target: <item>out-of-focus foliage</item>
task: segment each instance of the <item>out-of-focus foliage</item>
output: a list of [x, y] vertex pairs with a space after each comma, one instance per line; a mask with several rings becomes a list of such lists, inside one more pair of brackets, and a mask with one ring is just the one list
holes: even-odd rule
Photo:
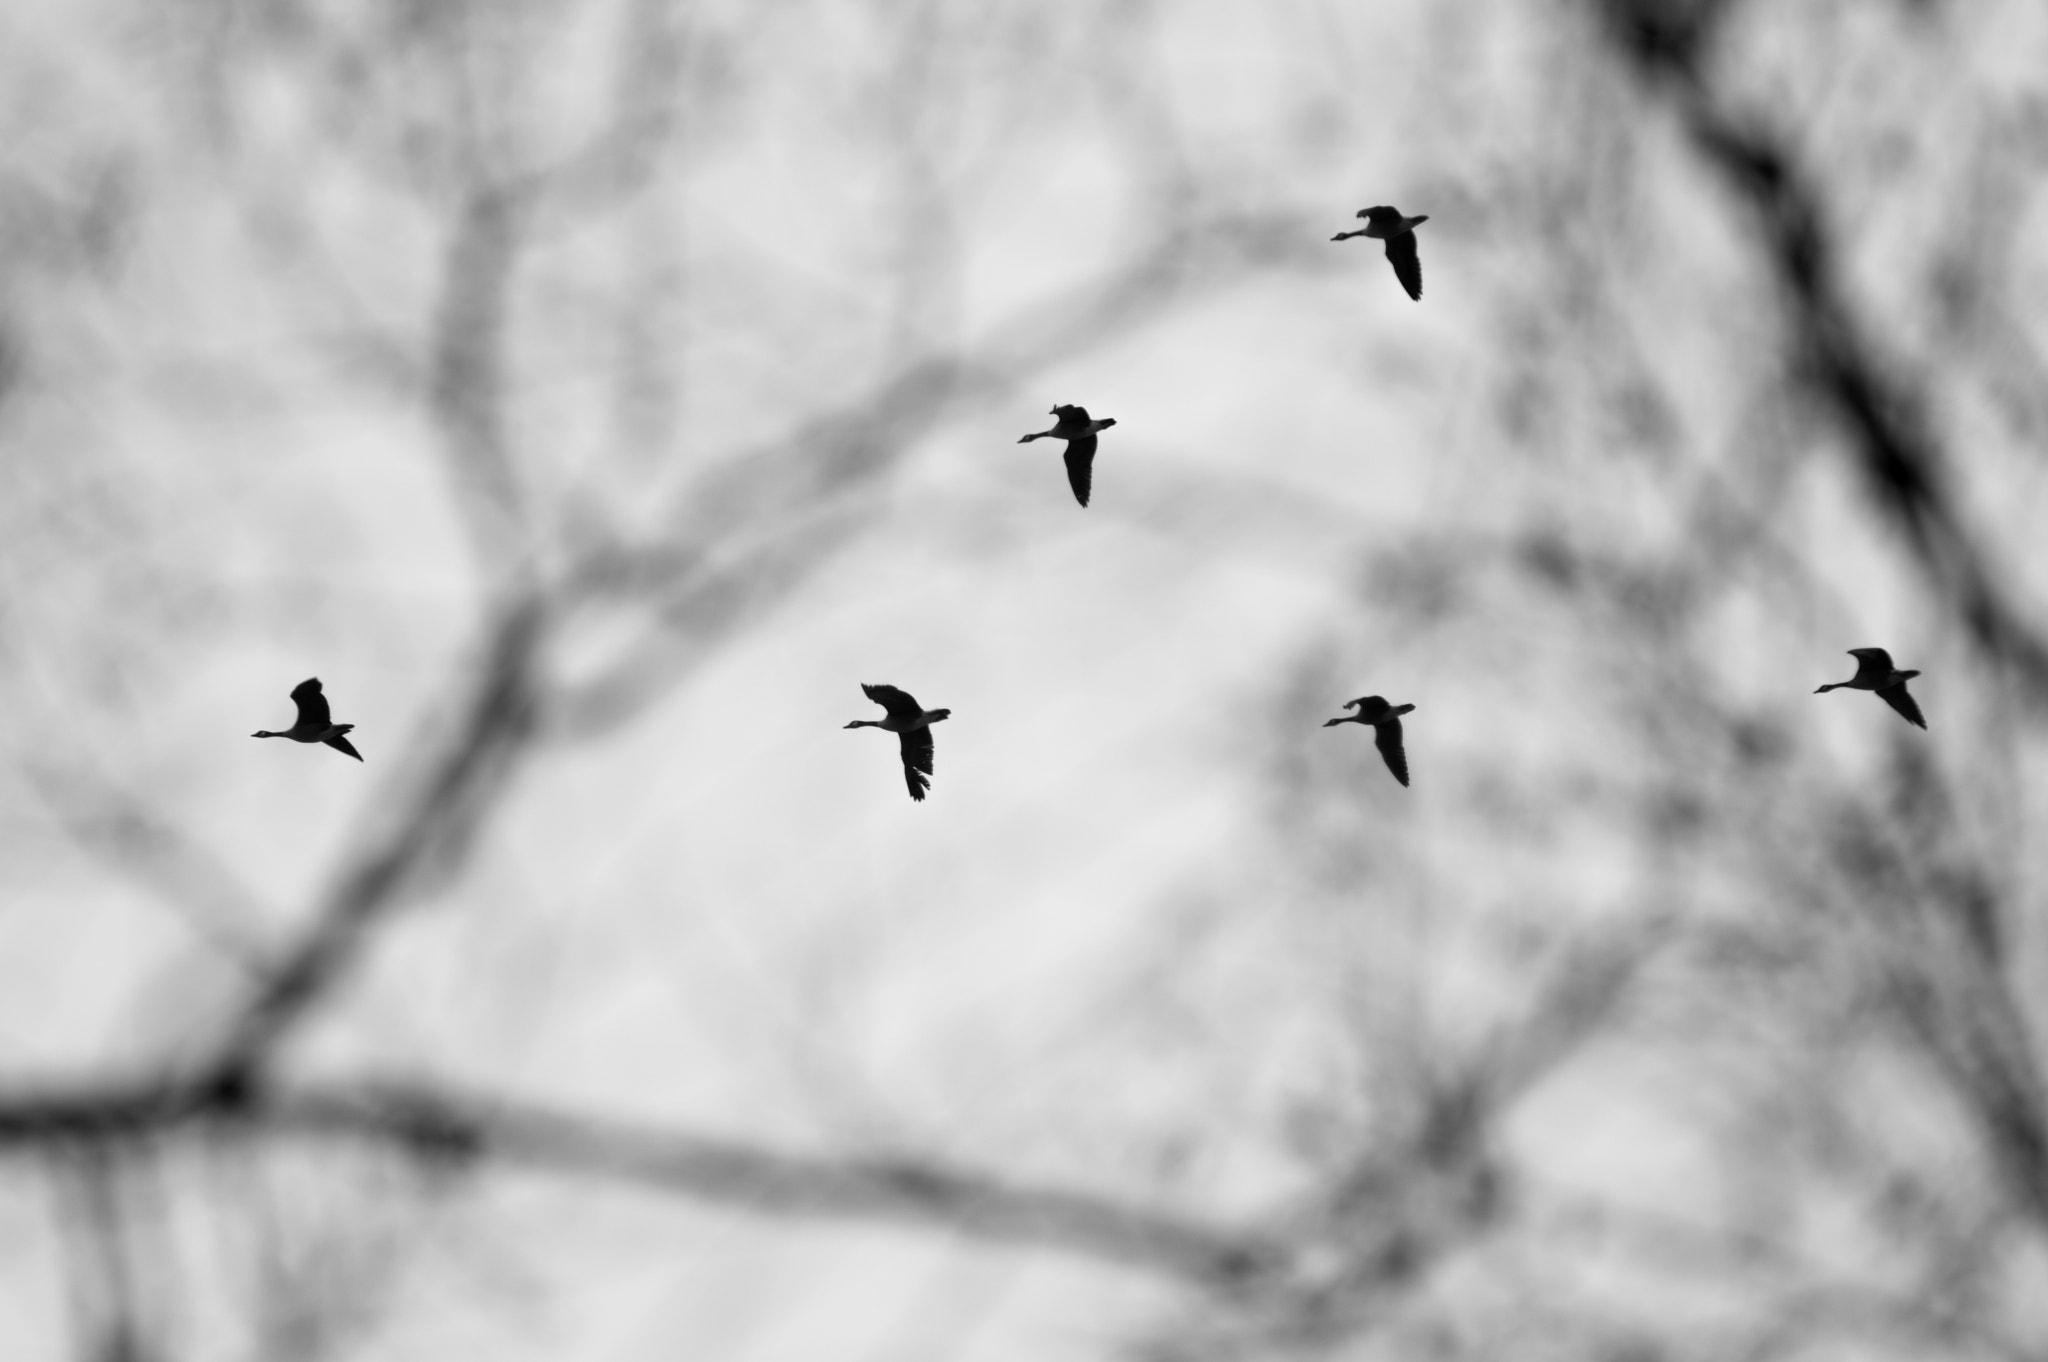
[[[2047, 1340], [2048, 1124], [2034, 818], [2048, 690], [2043, 250], [2029, 227], [2048, 150], [2048, 23], [2022, 3], [1082, 3], [124, 3], [16, 8], [0, 57], [0, 697], [9, 712], [0, 791], [0, 1144], [12, 1163], [1, 1296], [25, 1357], [874, 1356], [2021, 1357]], [[867, 680], [949, 707], [931, 801], [911, 807], [879, 735], [840, 732]], [[1015, 444], [1058, 401], [1114, 417], [1082, 512], [1047, 445]], [[249, 740], [317, 673], [367, 759]], [[1377, 202], [1423, 213], [1424, 300], [1403, 297], [1373, 242], [1327, 240]], [[1874, 643], [1919, 671], [1924, 734], [1863, 693], [1811, 694]], [[1366, 692], [1407, 703], [1412, 791], [1392, 784], [1360, 733], [1319, 723]]]

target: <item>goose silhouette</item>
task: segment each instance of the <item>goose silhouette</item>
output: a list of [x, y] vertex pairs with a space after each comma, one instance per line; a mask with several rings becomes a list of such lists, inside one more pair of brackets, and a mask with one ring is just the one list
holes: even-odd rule
[[297, 707], [297, 715], [292, 728], [282, 731], [258, 731], [251, 735], [257, 738], [281, 737], [304, 743], [319, 743], [327, 745], [359, 761], [364, 760], [345, 735], [353, 730], [354, 724], [336, 724], [332, 722], [329, 704], [318, 678], [309, 678], [294, 688], [289, 695]]
[[1097, 433], [1118, 424], [1112, 417], [1093, 421], [1085, 408], [1075, 405], [1059, 405], [1050, 410], [1059, 420], [1051, 430], [1023, 435], [1018, 443], [1026, 443], [1042, 438], [1058, 438], [1067, 442], [1064, 457], [1070, 485], [1079, 504], [1084, 508], [1088, 506], [1092, 480], [1092, 464], [1097, 448]]
[[1325, 728], [1353, 722], [1374, 728], [1375, 743], [1390, 772], [1404, 788], [1410, 785], [1408, 766], [1403, 745], [1403, 732], [1400, 716], [1414, 711], [1413, 704], [1392, 705], [1381, 696], [1373, 695], [1348, 701], [1343, 706], [1356, 712], [1325, 721]]
[[854, 720], [844, 726], [849, 729], [867, 726], [877, 727], [899, 735], [901, 757], [910, 798], [920, 802], [925, 799], [934, 765], [934, 744], [930, 726], [949, 717], [950, 709], [925, 710], [906, 692], [892, 685], [863, 684], [861, 688], [868, 698], [884, 707], [887, 716], [880, 720]]
[[1399, 281], [1412, 299], [1419, 301], [1423, 291], [1422, 276], [1414, 228], [1429, 219], [1427, 215], [1404, 217], [1396, 208], [1382, 205], [1360, 210], [1356, 217], [1367, 219], [1368, 225], [1359, 231], [1340, 233], [1332, 237], [1333, 242], [1360, 236], [1385, 240], [1385, 253]]
[[1865, 647], [1847, 650], [1858, 659], [1857, 672], [1846, 682], [1823, 684], [1815, 690], [1816, 695], [1840, 688], [1848, 688], [1872, 691], [1911, 724], [1926, 729], [1927, 724], [1916, 701], [1907, 690], [1906, 682], [1922, 674], [1917, 670], [1898, 670], [1885, 648]]

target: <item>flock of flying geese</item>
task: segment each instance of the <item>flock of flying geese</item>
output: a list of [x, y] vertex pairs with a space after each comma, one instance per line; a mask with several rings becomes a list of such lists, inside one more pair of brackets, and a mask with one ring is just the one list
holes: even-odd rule
[[[948, 708], [926, 710], [910, 694], [892, 685], [861, 685], [865, 695], [884, 709], [885, 718], [851, 720], [845, 728], [874, 727], [897, 734], [907, 788], [912, 800], [924, 801], [934, 768], [932, 725], [951, 716]], [[1052, 407], [1056, 423], [1051, 429], [1022, 436], [1019, 444], [1051, 437], [1065, 442], [1064, 460], [1070, 487], [1082, 508], [1088, 506], [1099, 433], [1116, 425], [1115, 419], [1094, 419], [1078, 404]], [[1422, 297], [1422, 277], [1414, 230], [1428, 215], [1407, 217], [1391, 206], [1374, 206], [1356, 214], [1368, 224], [1360, 230], [1335, 234], [1333, 242], [1360, 236], [1384, 240], [1386, 257], [1403, 289], [1416, 301]], [[1926, 721], [1906, 685], [1921, 672], [1896, 668], [1886, 649], [1865, 647], [1848, 650], [1858, 661], [1856, 674], [1847, 681], [1820, 685], [1815, 694], [1843, 688], [1873, 691], [1908, 722], [1925, 729]], [[310, 678], [291, 690], [298, 711], [292, 728], [282, 731], [259, 731], [251, 736], [327, 745], [361, 762], [362, 758], [347, 737], [355, 725], [334, 723], [319, 679]], [[1394, 704], [1372, 694], [1343, 704], [1351, 713], [1326, 721], [1325, 728], [1353, 722], [1373, 728], [1376, 746], [1393, 777], [1405, 788], [1410, 782], [1400, 717], [1416, 709], [1413, 704]]]

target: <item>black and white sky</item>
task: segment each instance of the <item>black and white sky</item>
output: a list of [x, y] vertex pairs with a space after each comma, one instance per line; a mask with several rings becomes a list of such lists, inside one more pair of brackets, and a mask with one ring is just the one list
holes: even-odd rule
[[[2020, 1358], [2048, 1345], [2048, 925], [2040, 828], [2048, 699], [2048, 10], [2025, 0], [974, 0], [86, 0], [0, 5], [0, 1147], [0, 1355], [105, 1362], [280, 1358], [988, 1362], [1282, 1358]], [[943, 707], [930, 799], [911, 802], [864, 681]], [[317, 675], [365, 760], [248, 734], [290, 726], [292, 686]], [[1353, 215], [1382, 202], [1416, 215], [1426, 293], [1411, 301]], [[1050, 407], [1108, 416], [1085, 511], [1068, 492]], [[1844, 681], [1865, 645], [1914, 670], [1925, 733]], [[1339, 707], [1364, 694], [1406, 703], [1407, 790]]]

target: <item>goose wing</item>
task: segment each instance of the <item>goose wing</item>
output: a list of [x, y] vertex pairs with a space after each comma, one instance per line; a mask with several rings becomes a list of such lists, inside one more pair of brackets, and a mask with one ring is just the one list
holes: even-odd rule
[[1348, 709], [1355, 708], [1359, 718], [1369, 722], [1375, 721], [1377, 717], [1387, 712], [1390, 707], [1387, 701], [1380, 695], [1370, 695], [1346, 702], [1344, 707]]
[[1070, 486], [1079, 504], [1084, 508], [1088, 506], [1092, 482], [1092, 463], [1098, 443], [1096, 436], [1089, 434], [1068, 441], [1064, 456]]
[[909, 694], [892, 685], [872, 685], [863, 683], [862, 690], [870, 700], [883, 706], [892, 719], [917, 718], [923, 713], [922, 708]]
[[325, 744], [359, 761], [364, 760], [345, 735], [337, 734], [324, 740]]
[[904, 731], [899, 735], [901, 752], [907, 787], [913, 800], [922, 801], [929, 786], [934, 763], [934, 742], [930, 727]]
[[1410, 784], [1408, 767], [1404, 751], [1402, 725], [1398, 717], [1379, 722], [1375, 726], [1375, 743], [1389, 770], [1404, 788]]
[[1909, 722], [1923, 729], [1928, 727], [1914, 697], [1909, 694], [1904, 681], [1878, 688], [1876, 693], [1892, 708]]
[[318, 678], [309, 678], [293, 689], [289, 696], [297, 706], [296, 730], [320, 730], [332, 725], [330, 708]]
[[1422, 276], [1416, 238], [1412, 231], [1403, 231], [1386, 239], [1385, 253], [1399, 281], [1412, 299], [1420, 301], [1423, 291]]
[[1858, 668], [1854, 681], [1880, 681], [1887, 677], [1895, 670], [1893, 662], [1887, 650], [1875, 646], [1848, 650], [1849, 654], [1857, 659]]

